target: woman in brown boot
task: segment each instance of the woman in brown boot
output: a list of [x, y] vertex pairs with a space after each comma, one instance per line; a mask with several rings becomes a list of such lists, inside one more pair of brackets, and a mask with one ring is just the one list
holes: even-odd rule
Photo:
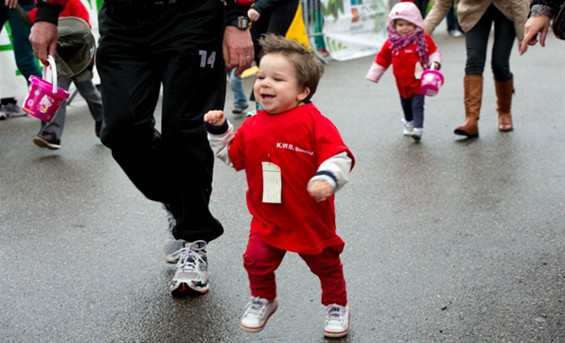
[[[466, 49], [467, 55], [464, 82], [464, 101], [466, 117], [465, 123], [454, 130], [455, 134], [465, 136], [469, 138], [477, 138], [479, 134], [478, 124], [482, 99], [483, 81], [483, 75], [486, 59], [488, 40], [494, 22], [494, 39], [491, 62], [497, 99], [498, 125], [498, 131], [512, 131], [513, 127], [512, 123], [511, 108], [512, 96], [514, 92], [513, 79], [509, 64], [510, 56], [514, 40], [517, 36], [519, 43], [524, 39], [524, 27], [529, 11], [529, 0], [460, 0], [457, 9], [457, 13], [460, 24], [465, 33]], [[449, 12], [453, 0], [437, 0], [425, 20], [425, 31], [430, 34]]]

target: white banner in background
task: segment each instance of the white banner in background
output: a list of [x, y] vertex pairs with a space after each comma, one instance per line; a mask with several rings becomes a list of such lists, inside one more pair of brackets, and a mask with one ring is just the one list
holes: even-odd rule
[[323, 33], [325, 38], [326, 48], [330, 53], [332, 58], [339, 61], [347, 60], [366, 56], [376, 54], [387, 37], [386, 26], [386, 20], [388, 13], [388, 0], [321, 0], [321, 8], [324, 19]]
[[[4, 27], [0, 33], [0, 98], [8, 98], [13, 97], [17, 99], [21, 102], [25, 97], [27, 90], [27, 83], [23, 76], [18, 71], [16, 65], [10, 37], [8, 35], [6, 27]], [[81, 0], [89, 10], [90, 18], [94, 36], [98, 39], [98, 23], [97, 19], [98, 13], [96, 0]], [[96, 72], [93, 80], [95, 84], [100, 83]], [[5, 26], [10, 24], [7, 21]]]

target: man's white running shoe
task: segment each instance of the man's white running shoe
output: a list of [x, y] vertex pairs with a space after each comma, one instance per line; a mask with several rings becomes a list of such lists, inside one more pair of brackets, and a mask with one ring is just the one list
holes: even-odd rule
[[175, 239], [173, 235], [173, 231], [176, 226], [176, 220], [170, 209], [169, 205], [165, 204], [162, 204], [163, 209], [165, 212], [168, 226], [167, 227], [165, 235], [166, 236], [163, 247], [166, 263], [176, 263], [178, 260], [180, 255], [178, 253], [183, 247], [184, 241]]
[[209, 275], [207, 267], [207, 261], [206, 250], [207, 242], [200, 240], [193, 242], [185, 242], [184, 247], [175, 253], [179, 255], [179, 259], [177, 263], [177, 268], [170, 287], [171, 295], [181, 297], [185, 296], [205, 294], [209, 292]]
[[347, 335], [349, 331], [350, 311], [348, 306], [343, 306], [336, 304], [332, 304], [326, 307], [326, 317], [324, 331], [324, 336], [331, 338], [337, 338], [342, 337]]
[[262, 330], [265, 326], [267, 322], [270, 317], [276, 310], [278, 306], [276, 299], [269, 301], [267, 299], [259, 297], [252, 297], [246, 306], [242, 320], [241, 318], [240, 327], [244, 330], [250, 332], [258, 332]]

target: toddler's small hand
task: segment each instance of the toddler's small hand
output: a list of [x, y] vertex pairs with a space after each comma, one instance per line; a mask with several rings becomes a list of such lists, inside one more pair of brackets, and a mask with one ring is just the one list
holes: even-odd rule
[[219, 110], [212, 110], [207, 112], [204, 116], [204, 121], [209, 124], [215, 126], [220, 126], [224, 124], [225, 120], [225, 116], [223, 111]]
[[248, 12], [248, 16], [250, 20], [254, 22], [260, 19], [260, 14], [257, 10], [253, 9], [249, 9]]
[[316, 202], [326, 201], [333, 193], [333, 187], [327, 181], [317, 180], [310, 183], [307, 189], [310, 195], [314, 198]]

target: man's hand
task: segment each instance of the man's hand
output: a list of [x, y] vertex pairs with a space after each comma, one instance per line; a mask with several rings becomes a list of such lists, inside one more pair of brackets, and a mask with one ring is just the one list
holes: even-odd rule
[[16, 8], [17, 5], [19, 0], [4, 0], [5, 4], [8, 8], [12, 9]]
[[547, 16], [531, 16], [527, 21], [525, 25], [525, 36], [522, 42], [521, 42], [519, 50], [521, 55], [527, 51], [528, 45], [533, 46], [538, 43], [538, 32], [540, 35], [539, 42], [542, 47], [545, 47], [545, 40], [547, 36], [549, 28], [550, 20]]
[[35, 23], [32, 27], [29, 39], [32, 45], [34, 52], [35, 57], [40, 60], [42, 64], [46, 66], [49, 65], [47, 59], [47, 54], [54, 57], [56, 56], [57, 40], [58, 37], [57, 26], [53, 24], [48, 22], [41, 21]]
[[245, 70], [251, 67], [254, 56], [254, 49], [253, 44], [249, 30], [241, 30], [233, 26], [227, 26], [225, 30], [223, 42], [223, 54], [227, 69], [230, 70], [236, 67], [235, 75], [238, 76]]

